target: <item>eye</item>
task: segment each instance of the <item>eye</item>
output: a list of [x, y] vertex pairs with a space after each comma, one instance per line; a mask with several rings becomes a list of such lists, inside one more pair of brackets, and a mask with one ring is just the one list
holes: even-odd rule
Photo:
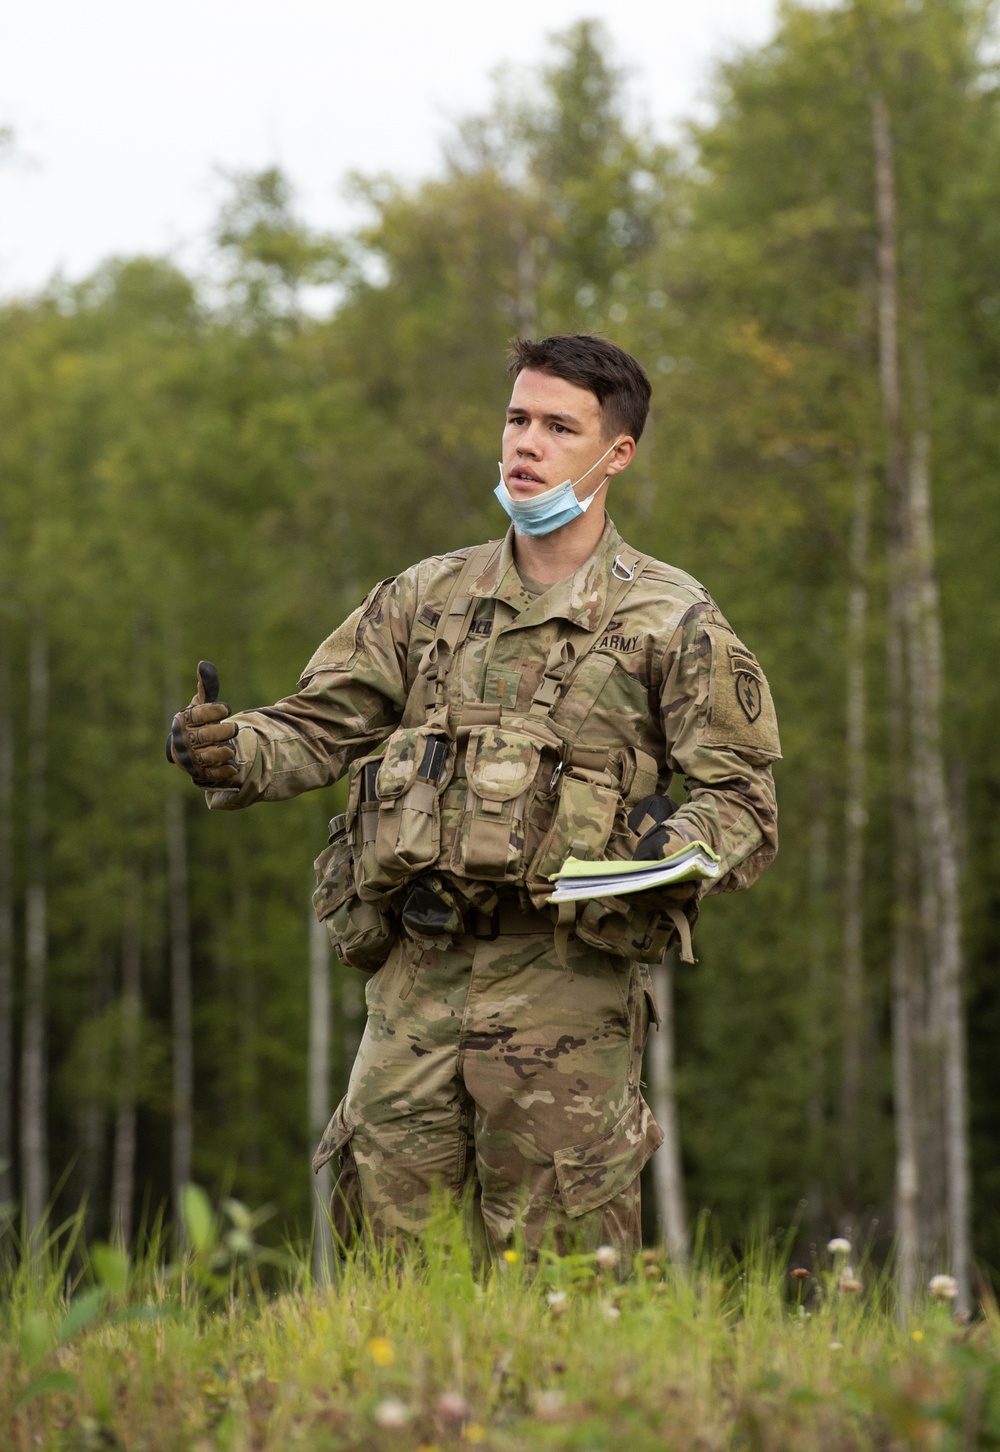
[[572, 431], [560, 423], [554, 422], [551, 427], [555, 431], [561, 434], [568, 434]]

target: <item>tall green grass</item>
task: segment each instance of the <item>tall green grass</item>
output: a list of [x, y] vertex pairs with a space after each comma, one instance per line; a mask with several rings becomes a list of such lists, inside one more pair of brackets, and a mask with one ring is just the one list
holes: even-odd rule
[[901, 1322], [888, 1275], [848, 1266], [846, 1253], [826, 1253], [815, 1267], [788, 1266], [784, 1248], [762, 1236], [740, 1261], [700, 1250], [688, 1271], [647, 1252], [623, 1281], [611, 1255], [546, 1258], [533, 1270], [513, 1251], [492, 1273], [476, 1273], [459, 1215], [441, 1210], [419, 1254], [356, 1253], [337, 1266], [329, 1284], [314, 1284], [306, 1254], [262, 1252], [254, 1237], [259, 1218], [232, 1201], [219, 1216], [193, 1186], [187, 1195], [185, 1253], [171, 1254], [159, 1221], [145, 1234], [133, 1259], [108, 1246], [84, 1247], [78, 1218], [31, 1246], [3, 1242], [0, 1341], [0, 1445], [4, 1448], [127, 1448], [161, 1452], [462, 1447], [604, 1449], [939, 1449], [1000, 1446], [1000, 1365], [995, 1308], [988, 1305], [969, 1325], [957, 1325], [946, 1302], [930, 1299]]

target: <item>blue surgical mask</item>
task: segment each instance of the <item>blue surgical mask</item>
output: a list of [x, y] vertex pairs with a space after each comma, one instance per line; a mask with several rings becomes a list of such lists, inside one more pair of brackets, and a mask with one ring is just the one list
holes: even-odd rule
[[524, 500], [515, 499], [510, 493], [504, 480], [502, 463], [500, 467], [500, 481], [493, 493], [514, 524], [517, 533], [539, 538], [550, 533], [586, 512], [603, 483], [603, 479], [583, 502], [577, 499], [574, 489], [618, 447], [619, 438], [610, 447], [578, 481], [566, 480], [563, 484], [544, 493]]

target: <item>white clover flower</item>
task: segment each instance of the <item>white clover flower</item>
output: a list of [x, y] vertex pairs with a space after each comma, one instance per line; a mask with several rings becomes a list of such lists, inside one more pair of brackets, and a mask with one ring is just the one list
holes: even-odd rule
[[850, 1241], [842, 1237], [835, 1237], [829, 1241], [826, 1248], [829, 1253], [835, 1255], [849, 1255], [851, 1250], [851, 1245]]
[[602, 1310], [605, 1317], [610, 1320], [614, 1321], [620, 1319], [620, 1308], [612, 1303], [605, 1301], [602, 1305]]
[[932, 1296], [945, 1300], [954, 1300], [958, 1294], [958, 1287], [956, 1279], [952, 1276], [945, 1274], [938, 1274], [930, 1278], [929, 1289]]
[[470, 1407], [464, 1396], [458, 1391], [443, 1391], [438, 1397], [433, 1408], [435, 1417], [444, 1422], [459, 1424], [465, 1422], [470, 1414]]
[[561, 1290], [551, 1290], [546, 1295], [546, 1301], [550, 1308], [565, 1308], [568, 1298], [566, 1292]]
[[600, 1245], [595, 1252], [595, 1258], [599, 1267], [603, 1269], [611, 1269], [617, 1265], [619, 1258], [617, 1250], [613, 1247], [609, 1245]]
[[560, 1419], [566, 1406], [566, 1396], [561, 1390], [553, 1388], [538, 1391], [533, 1399], [534, 1412], [540, 1421], [555, 1421]]
[[376, 1424], [384, 1430], [398, 1430], [406, 1426], [411, 1416], [411, 1411], [403, 1402], [395, 1398], [386, 1398], [377, 1404], [373, 1413]]

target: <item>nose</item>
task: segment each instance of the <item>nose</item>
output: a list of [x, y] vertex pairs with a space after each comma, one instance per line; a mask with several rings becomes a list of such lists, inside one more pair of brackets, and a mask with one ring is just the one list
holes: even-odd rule
[[516, 446], [516, 451], [519, 456], [536, 458], [540, 454], [538, 425], [531, 423], [528, 427], [518, 438]]

